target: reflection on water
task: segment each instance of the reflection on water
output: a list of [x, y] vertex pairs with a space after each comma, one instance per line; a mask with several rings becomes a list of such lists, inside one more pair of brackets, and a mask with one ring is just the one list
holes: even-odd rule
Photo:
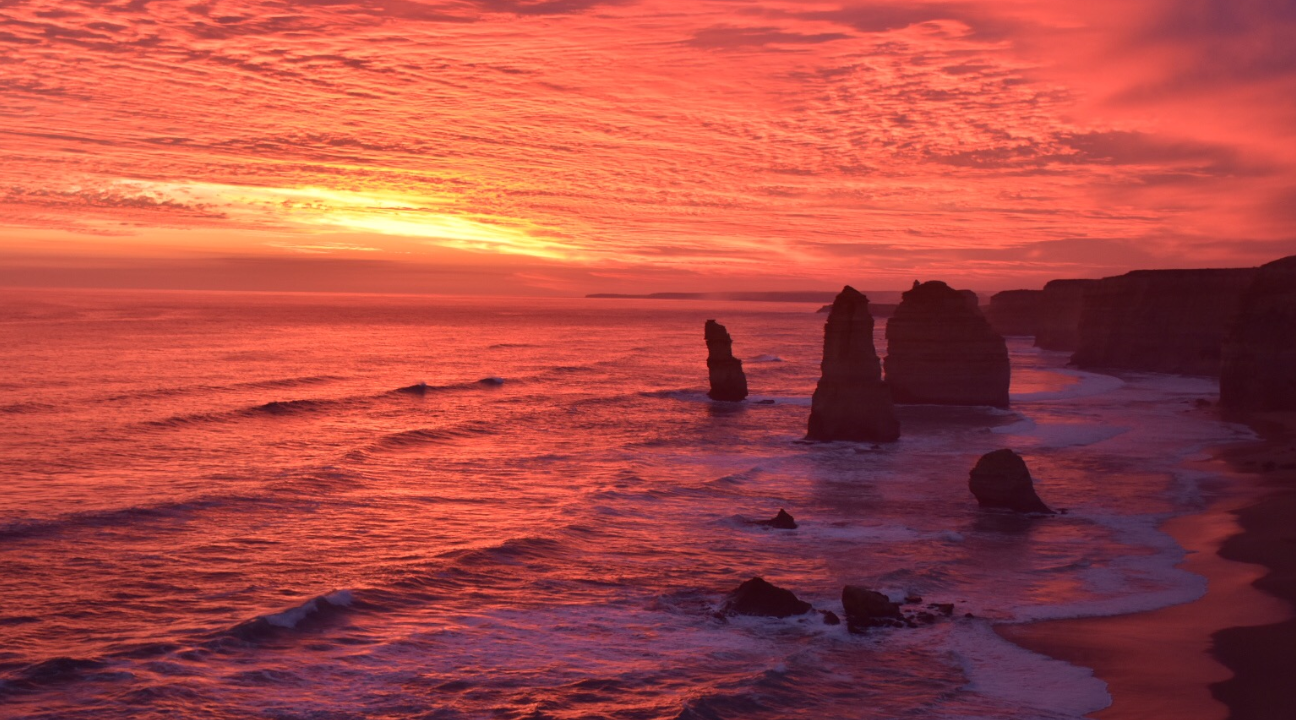
[[[1200, 592], [1200, 579], [1173, 569], [1180, 548], [1154, 528], [1160, 518], [1193, 507], [1201, 478], [1177, 469], [1178, 458], [1237, 433], [1192, 410], [1192, 400], [1215, 392], [1205, 381], [1149, 376], [1118, 379], [1066, 370], [1063, 357], [1012, 339], [1014, 409], [902, 407], [903, 440], [887, 446], [801, 443], [818, 366], [823, 317], [799, 305], [160, 293], [6, 293], [0, 314], [6, 333], [0, 394], [0, 473], [0, 670], [5, 713], [41, 718], [477, 718], [1075, 717], [1102, 704], [1104, 689], [1083, 670], [1030, 655], [996, 639], [986, 622], [1117, 611], [1173, 602]], [[757, 574], [822, 608], [834, 610], [846, 582], [957, 605], [956, 619], [920, 629], [853, 636], [816, 618], [717, 621], [712, 614], [723, 593]], [[967, 472], [980, 454], [1007, 445], [1024, 453], [1045, 501], [1070, 513], [1055, 518], [1024, 519], [978, 511], [967, 489]], [[728, 325], [738, 357], [778, 357], [745, 366], [755, 401], [738, 406], [707, 401], [703, 320], [714, 317]], [[743, 521], [771, 516], [782, 506], [797, 517], [799, 530], [776, 531]]]

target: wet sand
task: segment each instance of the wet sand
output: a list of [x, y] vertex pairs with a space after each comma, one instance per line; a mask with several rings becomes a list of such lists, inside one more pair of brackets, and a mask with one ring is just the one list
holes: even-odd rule
[[[1288, 433], [1268, 427], [1264, 442], [1222, 451], [1219, 460], [1236, 473], [1241, 485], [1236, 493], [1218, 500], [1202, 513], [1173, 519], [1161, 527], [1190, 553], [1180, 567], [1208, 578], [1208, 592], [1197, 601], [1148, 612], [1120, 616], [998, 626], [999, 635], [1032, 651], [1090, 668], [1107, 683], [1113, 704], [1091, 716], [1105, 720], [1172, 718], [1176, 720], [1290, 720], [1296, 717], [1296, 622], [1292, 612], [1296, 597], [1296, 472], [1282, 467], [1291, 448]], [[1270, 468], [1261, 481], [1250, 473]], [[1270, 486], [1287, 477], [1282, 490]]]

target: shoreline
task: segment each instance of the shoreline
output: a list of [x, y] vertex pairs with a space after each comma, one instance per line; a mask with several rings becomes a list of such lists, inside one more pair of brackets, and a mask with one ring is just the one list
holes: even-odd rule
[[[1160, 527], [1189, 553], [1177, 567], [1207, 578], [1208, 591], [1195, 601], [1139, 613], [997, 625], [995, 630], [1001, 637], [1028, 650], [1093, 670], [1096, 677], [1107, 683], [1112, 704], [1089, 715], [1100, 720], [1144, 720], [1163, 717], [1179, 720], [1264, 720], [1296, 717], [1290, 686], [1296, 671], [1296, 535], [1287, 519], [1296, 518], [1296, 470], [1284, 469], [1287, 481], [1276, 491], [1274, 478], [1254, 475], [1269, 463], [1275, 468], [1296, 461], [1288, 426], [1252, 426], [1263, 438], [1257, 442], [1221, 447], [1212, 461], [1240, 481], [1200, 512], [1171, 518]], [[1286, 498], [1282, 503], [1274, 503], [1275, 492]]]

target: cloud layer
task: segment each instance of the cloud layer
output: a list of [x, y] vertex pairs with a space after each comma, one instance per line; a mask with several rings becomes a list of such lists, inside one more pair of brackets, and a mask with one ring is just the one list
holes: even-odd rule
[[1122, 271], [1134, 266], [1248, 265], [1296, 250], [1296, 142], [1295, 12], [1286, 0], [1153, 0], [1137, 5], [1100, 0], [1072, 9], [1044, 0], [901, 2], [586, 0], [220, 0], [178, 3], [142, 0], [0, 0], [0, 250], [27, 251], [56, 237], [174, 252], [196, 248], [233, 254], [334, 253], [413, 262], [438, 248], [529, 257], [594, 272], [701, 278], [895, 285], [919, 273], [984, 288]]

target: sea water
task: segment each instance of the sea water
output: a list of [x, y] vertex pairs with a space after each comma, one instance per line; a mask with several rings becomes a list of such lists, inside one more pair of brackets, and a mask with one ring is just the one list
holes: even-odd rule
[[[722, 302], [7, 290], [0, 303], [0, 716], [42, 718], [1076, 718], [1108, 703], [1106, 688], [1088, 670], [1029, 653], [998, 638], [993, 623], [1127, 612], [1187, 601], [1203, 593], [1204, 579], [1176, 569], [1184, 551], [1156, 528], [1165, 518], [1199, 509], [1219, 478], [1182, 464], [1211, 445], [1245, 437], [1194, 405], [1218, 392], [1213, 381], [1157, 375], [1100, 375], [1068, 369], [1065, 357], [1012, 337], [1012, 409], [901, 406], [902, 440], [885, 445], [803, 442], [826, 317], [807, 305]], [[792, 590], [819, 609], [837, 611], [845, 583], [956, 606], [953, 616], [931, 625], [853, 635], [813, 614], [784, 620], [714, 616], [726, 592], [755, 575]], [[1043, 500], [1066, 514], [1032, 519], [979, 510], [967, 489], [968, 471], [981, 454], [1006, 446], [1023, 453]], [[754, 396], [744, 404], [708, 401], [702, 324], [710, 317], [728, 326]], [[798, 530], [774, 530], [755, 524], [783, 507], [797, 517]]]

